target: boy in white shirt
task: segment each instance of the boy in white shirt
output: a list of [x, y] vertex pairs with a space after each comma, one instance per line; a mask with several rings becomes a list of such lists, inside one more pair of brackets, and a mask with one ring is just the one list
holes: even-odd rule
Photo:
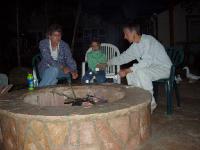
[[133, 66], [129, 68], [125, 69], [121, 69], [119, 73], [120, 77], [126, 77], [127, 79], [128, 85], [132, 85], [143, 88], [144, 89], [149, 91], [152, 95], [151, 108], [152, 113], [153, 111], [157, 105], [153, 96], [153, 88], [152, 81], [153, 81], [164, 78], [168, 78], [170, 74], [170, 69], [172, 64], [170, 59], [167, 54], [162, 44], [153, 37], [149, 35], [141, 34], [140, 30], [140, 26], [137, 24], [132, 23], [125, 25], [123, 29], [124, 35], [124, 39], [128, 40], [129, 43], [132, 43], [128, 49], [119, 56], [112, 59], [108, 61], [107, 65], [120, 65], [125, 64], [133, 60], [137, 59], [138, 63], [139, 64], [133, 64]]

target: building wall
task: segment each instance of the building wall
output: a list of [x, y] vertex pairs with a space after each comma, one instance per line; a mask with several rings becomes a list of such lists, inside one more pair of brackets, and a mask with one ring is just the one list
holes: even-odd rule
[[169, 46], [170, 42], [169, 26], [169, 13], [170, 12], [166, 11], [161, 13], [158, 15], [158, 39], [163, 45], [168, 46]]
[[186, 40], [186, 17], [187, 13], [186, 13], [185, 9], [181, 8], [180, 4], [179, 6], [178, 4], [176, 7], [175, 5], [174, 11], [175, 9], [174, 14], [174, 40], [175, 44], [179, 43], [186, 42], [187, 38]]
[[[180, 4], [179, 4], [174, 7], [174, 41], [175, 45], [179, 45], [181, 43], [187, 42], [187, 38], [186, 21], [186, 16], [199, 15], [200, 15], [200, 13], [198, 9], [194, 8], [194, 10], [190, 13], [186, 12], [186, 10], [180, 6], [182, 5]], [[168, 10], [163, 12], [159, 14], [158, 15], [158, 38], [164, 45], [168, 46], [170, 45], [170, 41], [169, 24], [169, 12]]]
[[[175, 46], [184, 50], [184, 60], [183, 65], [188, 65], [192, 72], [200, 73], [200, 63], [199, 59], [200, 55], [200, 9], [200, 2], [197, 3], [193, 3], [192, 6], [186, 3], [179, 4], [174, 7], [174, 42]], [[158, 19], [158, 38], [161, 42], [163, 44], [166, 46], [170, 46], [170, 42], [169, 23], [169, 11], [167, 10], [157, 15]], [[187, 31], [187, 25], [188, 27], [188, 34]], [[187, 24], [188, 21], [188, 26]]]
[[[179, 5], [176, 5], [174, 9], [174, 40], [175, 46], [177, 43], [186, 42], [186, 15], [187, 15], [184, 9]], [[169, 22], [169, 12], [168, 10], [163, 12], [158, 15], [158, 38], [164, 45], [169, 46], [170, 46], [170, 39]]]

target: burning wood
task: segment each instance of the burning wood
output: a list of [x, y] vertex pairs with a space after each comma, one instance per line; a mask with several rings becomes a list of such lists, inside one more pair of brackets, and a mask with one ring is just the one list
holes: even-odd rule
[[105, 99], [98, 97], [97, 97], [94, 95], [87, 94], [86, 97], [82, 98], [80, 98], [76, 97], [74, 90], [70, 82], [69, 81], [69, 86], [72, 92], [73, 98], [63, 93], [55, 92], [57, 91], [52, 91], [52, 93], [54, 93], [58, 95], [66, 97], [64, 104], [72, 104], [72, 106], [82, 106], [85, 102], [89, 107], [89, 105], [93, 105], [106, 103], [109, 102]]
[[76, 98], [78, 97], [73, 98], [65, 94], [54, 91], [51, 92], [54, 93], [58, 95], [66, 97], [64, 104], [72, 104], [72, 106], [82, 106], [83, 104], [83, 103], [87, 102], [85, 103], [89, 103], [93, 105], [107, 103], [107, 100], [105, 99], [100, 98], [93, 95], [87, 95], [86, 97], [82, 98]]

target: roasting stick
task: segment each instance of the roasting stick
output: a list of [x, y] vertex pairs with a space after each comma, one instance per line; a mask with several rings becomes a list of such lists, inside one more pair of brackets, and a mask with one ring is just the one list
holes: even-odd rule
[[69, 86], [71, 89], [74, 99], [76, 99], [76, 96], [73, 88], [71, 84], [71, 82], [69, 82]]

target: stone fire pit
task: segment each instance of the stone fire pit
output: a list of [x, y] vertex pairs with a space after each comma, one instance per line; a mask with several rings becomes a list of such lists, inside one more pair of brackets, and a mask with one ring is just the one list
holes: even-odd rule
[[73, 86], [75, 93], [77, 97], [84, 97], [88, 94], [95, 95], [99, 97], [107, 99], [109, 103], [94, 105], [88, 108], [83, 106], [72, 106], [64, 104], [66, 97], [53, 93], [52, 91], [60, 92], [72, 96], [72, 92], [68, 86], [53, 87], [35, 90], [31, 92], [27, 91], [21, 91], [10, 93], [10, 94], [0, 98], [0, 142], [3, 146], [3, 150], [133, 150], [135, 149], [150, 136], [151, 131], [150, 122], [150, 103], [151, 95], [143, 89], [124, 86], [110, 85], [92, 85], [90, 86]]

